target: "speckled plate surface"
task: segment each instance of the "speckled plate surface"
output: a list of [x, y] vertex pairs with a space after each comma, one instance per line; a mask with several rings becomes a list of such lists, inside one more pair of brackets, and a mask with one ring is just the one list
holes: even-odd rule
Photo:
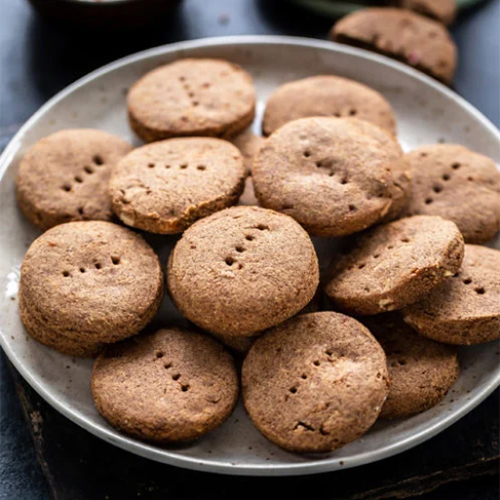
[[[286, 475], [312, 473], [351, 467], [379, 460], [410, 448], [440, 432], [471, 410], [500, 384], [498, 344], [494, 343], [462, 349], [460, 354], [463, 371], [456, 385], [440, 405], [422, 414], [406, 420], [377, 423], [364, 437], [333, 453], [319, 456], [298, 456], [283, 451], [266, 441], [251, 424], [240, 404], [231, 418], [220, 428], [195, 443], [181, 447], [164, 448], [143, 443], [115, 431], [99, 416], [92, 402], [89, 384], [92, 362], [61, 355], [31, 340], [23, 329], [18, 316], [17, 291], [20, 264], [26, 250], [38, 233], [21, 215], [15, 203], [14, 180], [19, 160], [30, 145], [47, 134], [67, 127], [94, 127], [110, 131], [138, 144], [126, 122], [125, 95], [131, 84], [148, 70], [179, 57], [221, 57], [240, 63], [253, 75], [258, 94], [258, 115], [254, 125], [257, 131], [266, 99], [275, 87], [287, 81], [321, 73], [338, 74], [361, 81], [379, 90], [392, 103], [398, 119], [400, 140], [406, 151], [424, 144], [441, 141], [460, 143], [500, 162], [500, 133], [485, 117], [450, 90], [412, 69], [382, 56], [329, 42], [283, 37], [253, 36], [199, 40], [160, 47], [128, 57], [92, 73], [69, 87], [46, 104], [26, 123], [4, 151], [0, 163], [0, 341], [9, 358], [29, 384], [56, 409], [92, 433], [113, 444], [137, 454], [162, 462], [189, 468], [222, 473], [256, 475]], [[156, 236], [149, 239], [159, 252], [163, 263], [175, 239]], [[316, 241], [320, 261], [324, 264], [332, 254], [334, 242], [328, 240]], [[166, 298], [155, 322], [165, 324], [177, 314]], [[498, 240], [491, 245], [500, 248]]]

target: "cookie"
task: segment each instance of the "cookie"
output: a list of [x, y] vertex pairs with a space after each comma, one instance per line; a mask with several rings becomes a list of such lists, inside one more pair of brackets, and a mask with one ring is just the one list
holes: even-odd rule
[[99, 413], [112, 425], [126, 433], [143, 440], [161, 443], [192, 441], [221, 425], [230, 415], [237, 401], [239, 389], [238, 379], [232, 358], [219, 343], [205, 335], [177, 328], [167, 328], [148, 335], [142, 335], [108, 347], [95, 361], [92, 376], [92, 394]]
[[369, 315], [400, 309], [421, 299], [433, 289], [457, 272], [463, 259], [464, 247], [463, 237], [454, 223], [437, 217], [427, 216], [418, 216], [403, 219], [374, 228], [361, 236], [347, 253], [338, 257], [334, 263], [324, 289], [335, 306], [344, 312], [362, 315]]
[[256, 97], [250, 75], [236, 64], [217, 59], [182, 59], [150, 71], [132, 86], [128, 94], [127, 100], [129, 119], [132, 128], [138, 136], [147, 142], [181, 136], [194, 136], [233, 137], [246, 128], [254, 119]]
[[272, 442], [287, 450], [297, 452], [328, 452], [339, 448], [363, 435], [376, 420], [388, 393], [389, 382], [384, 351], [365, 327], [352, 318], [333, 312], [323, 312], [297, 316], [270, 330], [257, 340], [247, 355], [242, 367], [242, 390], [245, 407], [251, 419], [259, 431]]
[[252, 133], [250, 129], [248, 129], [243, 132], [235, 137], [231, 141], [240, 151], [243, 156], [245, 166], [248, 172], [251, 172], [253, 164], [254, 158], [262, 146], [265, 139]]
[[319, 279], [318, 262], [312, 242], [306, 232], [290, 217], [262, 208], [240, 206], [221, 211], [197, 222], [186, 231], [170, 254], [168, 265], [168, 287], [174, 303], [185, 317], [203, 329], [218, 334], [232, 336], [249, 336], [275, 325], [296, 314], [311, 300], [316, 291]]
[[110, 182], [110, 190], [114, 212], [127, 225], [155, 233], [170, 234], [182, 232], [196, 220], [236, 203], [243, 190], [245, 179], [247, 174], [243, 165], [243, 159], [238, 149], [227, 141], [215, 138], [195, 137], [197, 138], [179, 138], [162, 141], [138, 148], [121, 160], [113, 170]]
[[24, 215], [42, 231], [65, 222], [81, 220], [112, 220], [111, 200], [108, 191], [108, 182], [112, 167], [132, 149], [131, 145], [120, 138], [106, 132], [90, 129], [74, 129], [60, 131], [42, 139], [32, 146], [21, 160], [16, 180], [16, 192], [19, 206]]
[[391, 3], [398, 7], [405, 9], [410, 10], [422, 15], [441, 22], [446, 25], [451, 25], [455, 19], [457, 11], [457, 0], [393, 0], [389, 3]]
[[29, 334], [37, 340], [63, 353], [76, 356], [90, 356], [99, 351], [103, 344], [114, 342], [136, 334], [148, 324], [158, 309], [163, 293], [163, 278], [159, 261], [152, 249], [140, 236], [125, 228], [108, 222], [98, 221], [85, 221], [62, 224], [50, 229], [34, 241], [28, 250], [22, 263], [20, 282], [20, 309], [21, 319]]
[[462, 266], [453, 278], [434, 290], [420, 302], [403, 310], [405, 321], [420, 334], [443, 343], [466, 345], [488, 342], [500, 338], [500, 251], [490, 248], [467, 244]]
[[444, 397], [457, 380], [460, 372], [460, 368], [456, 349], [420, 336], [407, 325], [397, 313], [387, 313], [381, 315], [365, 318], [363, 322], [380, 343], [386, 355], [390, 382], [389, 394], [382, 408], [380, 417], [389, 419], [408, 417], [425, 411], [437, 405]]
[[296, 119], [316, 116], [347, 117], [355, 116], [379, 126], [395, 136], [396, 132], [396, 122], [394, 114], [390, 105], [380, 93], [361, 83], [342, 77], [327, 75], [319, 75], [287, 83], [279, 87], [270, 97], [267, 103], [263, 119], [263, 133], [268, 136], [286, 123]]
[[391, 171], [389, 148], [374, 136], [361, 131], [361, 126], [356, 125], [354, 119], [315, 117], [301, 119], [285, 124], [268, 138], [256, 157], [252, 173], [256, 196], [262, 206], [282, 212], [293, 217], [310, 233], [317, 236], [343, 236], [362, 230], [380, 221], [389, 211], [392, 201], [391, 197], [394, 186]]
[[392, 8], [370, 8], [359, 10], [346, 16], [336, 23], [330, 33], [330, 38], [337, 42], [355, 46], [380, 53], [403, 62], [447, 84], [451, 83], [455, 74], [457, 55], [456, 47], [447, 29], [439, 22], [432, 20], [410, 11]]
[[405, 155], [412, 170], [413, 183], [411, 201], [408, 208], [408, 215], [416, 214], [437, 215], [455, 222], [461, 231], [466, 242], [481, 243], [488, 241], [500, 230], [500, 172], [493, 161], [485, 156], [473, 152], [462, 146], [445, 144], [421, 147]]
[[359, 129], [359, 132], [370, 136], [382, 143], [388, 156], [391, 168], [393, 183], [390, 187], [390, 196], [392, 200], [391, 206], [381, 222], [388, 222], [393, 220], [399, 216], [407, 207], [411, 196], [411, 172], [409, 164], [398, 142], [393, 137], [388, 135], [384, 130], [366, 121], [357, 119], [350, 119], [350, 122]]

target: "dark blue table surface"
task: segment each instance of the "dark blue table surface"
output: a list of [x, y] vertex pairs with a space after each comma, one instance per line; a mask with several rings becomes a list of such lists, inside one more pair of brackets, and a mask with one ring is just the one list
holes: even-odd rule
[[[119, 57], [150, 47], [175, 41], [213, 36], [249, 34], [280, 34], [324, 38], [332, 21], [291, 8], [279, 0], [185, 0], [181, 7], [159, 27], [136, 36], [111, 36], [89, 32], [58, 29], [34, 13], [26, 0], [0, 0], [0, 149], [4, 147], [23, 122], [47, 100], [70, 83], [92, 70]], [[498, 127], [500, 123], [500, 0], [491, 0], [476, 8], [463, 13], [452, 31], [459, 49], [460, 61], [454, 89], [480, 110]], [[0, 500], [41, 500], [49, 497], [47, 486], [36, 459], [32, 443], [21, 414], [13, 383], [7, 371], [3, 354], [0, 358], [0, 379], [1, 383], [0, 404]], [[460, 488], [450, 488], [434, 498], [458, 498]], [[485, 481], [470, 482], [468, 489], [472, 491]], [[483, 495], [497, 495], [493, 486]]]

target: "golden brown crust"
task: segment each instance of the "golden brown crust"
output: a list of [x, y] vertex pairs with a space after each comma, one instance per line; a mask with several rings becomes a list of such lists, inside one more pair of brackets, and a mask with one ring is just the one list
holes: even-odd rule
[[363, 318], [363, 322], [380, 343], [386, 355], [390, 382], [389, 394], [380, 414], [380, 418], [404, 418], [423, 412], [437, 405], [444, 397], [456, 381], [460, 372], [460, 368], [456, 349], [433, 341], [418, 335], [404, 322], [398, 313], [387, 313], [371, 317]]
[[162, 443], [189, 441], [196, 439], [219, 426], [229, 417], [236, 403], [239, 391], [237, 374], [231, 357], [218, 342], [203, 334], [177, 328], [167, 328], [148, 335], [144, 334], [108, 347], [96, 360], [92, 375], [92, 393], [97, 409], [106, 420], [119, 429], [140, 439]]
[[458, 273], [451, 279], [433, 291], [421, 301], [403, 310], [405, 321], [422, 335], [444, 343], [463, 345], [475, 344], [491, 341], [500, 338], [500, 251], [486, 247], [466, 244], [463, 263]]
[[365, 327], [352, 318], [333, 312], [323, 312], [297, 316], [270, 330], [256, 341], [244, 361], [242, 372], [242, 390], [245, 407], [254, 424], [269, 440], [288, 450], [298, 452], [325, 452], [335, 450], [358, 438], [366, 432], [376, 420], [387, 396], [389, 385], [385, 356], [382, 349]]
[[294, 218], [310, 233], [317, 236], [343, 236], [362, 230], [380, 221], [390, 209], [393, 185], [391, 163], [386, 144], [366, 133], [362, 133], [355, 119], [315, 117], [301, 119], [285, 124], [268, 138], [256, 157], [252, 174], [256, 196], [262, 206], [282, 212]]
[[305, 231], [290, 217], [263, 208], [239, 206], [222, 211], [197, 222], [185, 232], [170, 255], [168, 266], [168, 286], [173, 301], [186, 318], [206, 330], [224, 335], [237, 336], [248, 336], [277, 324], [294, 315], [313, 298], [319, 279], [318, 262], [311, 240]]
[[446, 28], [440, 23], [410, 11], [392, 8], [371, 8], [360, 10], [346, 16], [336, 23], [330, 33], [330, 37], [335, 41], [368, 49], [399, 60], [422, 71], [447, 84], [451, 84], [455, 73], [457, 54], [456, 47]]
[[111, 201], [108, 191], [108, 183], [112, 167], [133, 148], [130, 144], [118, 137], [103, 131], [90, 129], [70, 129], [55, 133], [42, 139], [32, 146], [21, 160], [16, 180], [16, 192], [19, 206], [26, 217], [40, 229], [45, 230], [61, 223], [80, 220], [111, 220], [113, 216], [111, 208]]
[[172, 234], [181, 232], [191, 225], [194, 221], [235, 204], [243, 191], [245, 179], [247, 174], [243, 165], [243, 159], [237, 148], [228, 142], [217, 138], [195, 137], [172, 139], [154, 143], [138, 148], [121, 160], [113, 170], [110, 182], [110, 190], [114, 212], [125, 224], [151, 232], [163, 234]]
[[379, 226], [367, 232], [360, 237], [351, 251], [339, 257], [331, 270], [329, 279], [326, 283], [325, 291], [336, 307], [344, 311], [360, 315], [368, 315], [400, 309], [419, 300], [458, 271], [462, 261], [464, 250], [463, 238], [455, 224], [437, 217], [425, 216], [415, 216]]
[[255, 92], [250, 75], [239, 66], [223, 60], [213, 59], [181, 59], [151, 71], [136, 82], [130, 90], [127, 100], [130, 124], [134, 131], [144, 140], [148, 142], [183, 136], [208, 136], [228, 138], [235, 136], [252, 122], [255, 112]]
[[270, 97], [267, 103], [263, 119], [263, 134], [268, 136], [285, 124], [296, 119], [316, 116], [347, 117], [355, 117], [370, 122], [386, 130], [392, 135], [396, 135], [396, 122], [394, 114], [390, 105], [380, 93], [361, 83], [345, 78], [329, 75], [319, 75], [287, 83], [277, 88]]
[[163, 293], [163, 278], [158, 258], [149, 245], [138, 235], [123, 227], [100, 221], [67, 223], [54, 227], [35, 240], [27, 252], [22, 264], [20, 284], [25, 312], [23, 317], [28, 318], [26, 328], [32, 331], [31, 325], [43, 324], [45, 338], [51, 337], [56, 348], [54, 337], [62, 343], [64, 338], [69, 338], [72, 343], [93, 346], [97, 344], [113, 342], [136, 334], [148, 324], [158, 309]]
[[421, 147], [407, 154], [406, 157], [411, 168], [413, 181], [411, 199], [407, 212], [410, 215], [418, 214], [435, 215], [451, 220], [456, 223], [468, 243], [483, 243], [491, 239], [500, 229], [500, 174], [494, 162], [485, 156], [475, 153], [460, 145], [439, 144]]

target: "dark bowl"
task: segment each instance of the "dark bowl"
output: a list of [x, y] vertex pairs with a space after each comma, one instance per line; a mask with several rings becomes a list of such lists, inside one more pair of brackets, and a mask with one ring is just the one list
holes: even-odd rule
[[152, 24], [159, 23], [165, 15], [183, 0], [29, 0], [36, 10], [46, 17], [54, 20], [61, 24], [94, 29], [117, 30], [146, 27]]

